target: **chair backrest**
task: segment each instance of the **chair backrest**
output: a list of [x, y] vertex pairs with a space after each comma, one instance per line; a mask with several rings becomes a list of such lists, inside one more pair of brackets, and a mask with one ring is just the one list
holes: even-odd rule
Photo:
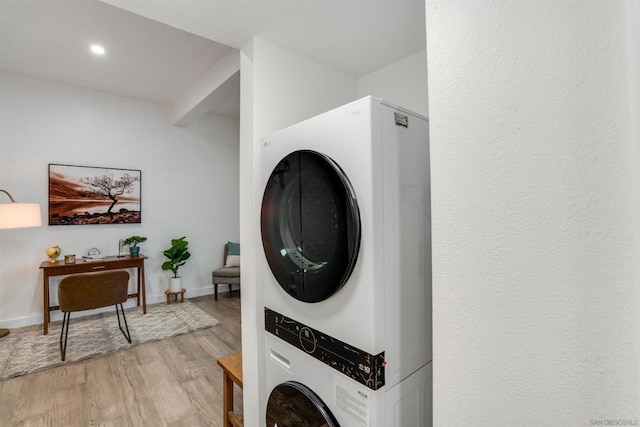
[[58, 295], [60, 310], [64, 312], [70, 312], [88, 310], [122, 303], [126, 302], [128, 295], [128, 290], [129, 272], [122, 270], [115, 270], [93, 273], [76, 274], [65, 277], [59, 282], [58, 289]]
[[227, 242], [224, 246], [223, 262], [223, 266], [226, 265], [227, 261], [228, 251], [228, 244]]

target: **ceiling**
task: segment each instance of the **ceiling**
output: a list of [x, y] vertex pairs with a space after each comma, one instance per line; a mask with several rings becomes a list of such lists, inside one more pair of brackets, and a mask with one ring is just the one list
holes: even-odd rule
[[[231, 49], [239, 49], [254, 36], [309, 58], [336, 70], [357, 78], [425, 48], [424, 1], [408, 0], [164, 0], [0, 0], [0, 69], [44, 79], [172, 106]], [[236, 76], [223, 85], [218, 103], [212, 103], [211, 113], [231, 117], [239, 117], [239, 80]], [[100, 57], [91, 53], [88, 48], [93, 42], [105, 46], [106, 54]]]

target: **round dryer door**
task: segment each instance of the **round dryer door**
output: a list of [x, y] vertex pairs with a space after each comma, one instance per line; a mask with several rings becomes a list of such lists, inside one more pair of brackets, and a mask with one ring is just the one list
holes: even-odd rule
[[291, 296], [301, 301], [312, 303], [327, 299], [344, 285], [353, 271], [360, 247], [360, 215], [354, 192], [348, 179], [340, 167], [328, 156], [312, 151], [304, 150], [291, 153], [279, 162], [271, 174], [265, 189], [261, 210], [261, 229], [263, 246], [269, 266], [280, 286]]
[[319, 397], [308, 388], [302, 384], [293, 381], [289, 381], [279, 385], [273, 389], [269, 397], [267, 405], [266, 423], [267, 427], [340, 427], [338, 423], [333, 416], [329, 409]]

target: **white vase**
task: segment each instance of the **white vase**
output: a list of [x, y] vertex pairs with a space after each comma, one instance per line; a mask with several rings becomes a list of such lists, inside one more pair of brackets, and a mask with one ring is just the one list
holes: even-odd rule
[[178, 292], [182, 290], [182, 278], [180, 277], [171, 277], [169, 283], [170, 281], [170, 292]]

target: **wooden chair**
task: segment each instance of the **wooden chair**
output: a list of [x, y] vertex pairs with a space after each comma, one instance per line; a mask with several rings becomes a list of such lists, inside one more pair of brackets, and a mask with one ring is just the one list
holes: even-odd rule
[[218, 300], [218, 284], [229, 284], [229, 291], [232, 291], [232, 284], [238, 284], [238, 291], [240, 287], [240, 266], [228, 266], [228, 242], [224, 248], [223, 266], [212, 271], [212, 283], [214, 287], [214, 299]]
[[[60, 310], [64, 313], [60, 340], [61, 360], [65, 361], [70, 315], [73, 312], [88, 310], [115, 305], [119, 328], [129, 343], [132, 343], [122, 304], [128, 299], [128, 292], [129, 272], [121, 270], [114, 270], [101, 272], [70, 275], [60, 281], [58, 287], [58, 295]], [[121, 322], [118, 307], [119, 305], [124, 321], [124, 330]]]

